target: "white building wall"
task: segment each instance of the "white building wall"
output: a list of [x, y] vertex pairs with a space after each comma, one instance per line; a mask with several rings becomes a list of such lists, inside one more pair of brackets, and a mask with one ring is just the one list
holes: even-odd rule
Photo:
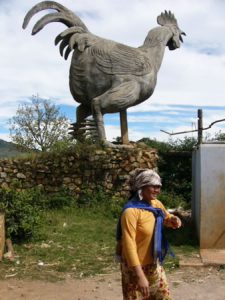
[[195, 222], [198, 233], [201, 249], [225, 249], [225, 144], [202, 144], [193, 154], [193, 194], [192, 205], [194, 222]]

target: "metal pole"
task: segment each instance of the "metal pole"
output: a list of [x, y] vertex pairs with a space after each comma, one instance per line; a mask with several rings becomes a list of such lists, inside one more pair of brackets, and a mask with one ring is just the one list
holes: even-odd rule
[[203, 133], [203, 113], [202, 109], [198, 109], [198, 144], [200, 145], [202, 142], [203, 136], [202, 131]]
[[128, 131], [127, 115], [127, 111], [125, 110], [120, 112], [120, 120], [121, 132], [121, 136], [122, 144], [129, 144]]

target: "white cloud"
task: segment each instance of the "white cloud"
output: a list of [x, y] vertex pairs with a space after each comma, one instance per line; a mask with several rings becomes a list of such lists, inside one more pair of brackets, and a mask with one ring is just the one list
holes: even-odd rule
[[169, 116], [161, 116], [153, 115], [155, 116], [149, 115], [135, 115], [129, 116], [128, 114], [128, 123], [136, 123], [134, 124], [141, 123], [151, 123], [149, 124], [156, 123], [167, 123], [172, 121], [170, 120], [174, 120]]
[[0, 133], [0, 139], [7, 141], [9, 141], [10, 143], [11, 139], [8, 133]]
[[[120, 128], [118, 125], [105, 125], [106, 133], [107, 140], [112, 141], [114, 141], [116, 137], [121, 137], [121, 133]], [[143, 132], [130, 128], [128, 133], [129, 137], [129, 140], [134, 141], [141, 140], [139, 139], [143, 138]]]
[[121, 136], [120, 129], [120, 127], [119, 126], [109, 125], [105, 125], [106, 134], [107, 140], [112, 141], [117, 137]]

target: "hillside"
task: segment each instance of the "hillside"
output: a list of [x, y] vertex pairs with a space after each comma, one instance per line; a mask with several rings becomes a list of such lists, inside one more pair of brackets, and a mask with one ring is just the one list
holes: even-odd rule
[[0, 140], [0, 159], [3, 158], [15, 156], [18, 156], [22, 154], [22, 152], [17, 149], [15, 144], [10, 142], [5, 141], [1, 139]]

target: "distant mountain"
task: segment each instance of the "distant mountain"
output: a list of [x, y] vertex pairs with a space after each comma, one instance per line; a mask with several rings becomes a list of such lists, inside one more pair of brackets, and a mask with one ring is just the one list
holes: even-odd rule
[[5, 141], [1, 139], [0, 140], [0, 160], [1, 158], [5, 158], [19, 156], [24, 152], [19, 151], [14, 143]]

